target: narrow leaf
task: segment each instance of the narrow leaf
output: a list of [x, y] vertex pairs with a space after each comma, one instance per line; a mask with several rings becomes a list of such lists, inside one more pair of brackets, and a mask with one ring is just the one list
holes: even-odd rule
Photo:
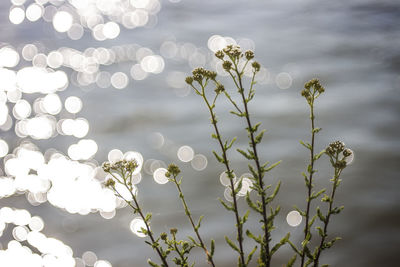
[[226, 236], [225, 235], [225, 239], [228, 244], [231, 248], [239, 253], [240, 253], [240, 251], [238, 247], [231, 241], [233, 240], [231, 240]]

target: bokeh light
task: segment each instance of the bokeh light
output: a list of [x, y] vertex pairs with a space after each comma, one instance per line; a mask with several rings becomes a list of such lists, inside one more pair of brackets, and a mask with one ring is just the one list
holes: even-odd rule
[[125, 73], [121, 72], [115, 72], [111, 77], [111, 84], [114, 88], [119, 89], [123, 89], [126, 87], [127, 87], [129, 81], [128, 77]]
[[69, 112], [73, 114], [79, 113], [81, 111], [83, 104], [80, 98], [79, 98], [75, 96], [69, 96], [65, 101], [65, 109]]
[[142, 231], [142, 227], [144, 229], [146, 229], [146, 226], [144, 222], [141, 218], [137, 217], [132, 220], [130, 224], [130, 229], [133, 233], [139, 237], [146, 237], [146, 233], [145, 235]]
[[0, 158], [2, 158], [7, 155], [9, 150], [9, 146], [8, 146], [7, 142], [1, 139], [0, 140]]
[[189, 162], [193, 159], [194, 155], [194, 150], [189, 146], [181, 146], [178, 150], [177, 155], [180, 161], [181, 160], [183, 162]]
[[29, 21], [33, 22], [39, 20], [41, 17], [44, 11], [43, 6], [36, 3], [32, 3], [31, 6], [30, 4], [26, 10], [26, 17]]
[[[220, 179], [220, 183], [224, 186], [230, 186], [230, 180], [231, 180], [226, 172], [225, 171], [221, 173], [219, 179]], [[236, 176], [233, 172], [233, 181], [235, 184], [236, 180]]]
[[286, 217], [286, 220], [289, 225], [293, 227], [295, 227], [301, 224], [302, 220], [302, 217], [298, 211], [294, 210], [294, 211], [289, 212]]
[[285, 72], [280, 72], [276, 77], [275, 81], [277, 86], [281, 89], [287, 89], [291, 87], [292, 83], [292, 78], [290, 74]]
[[20, 58], [18, 52], [16, 51], [11, 47], [10, 47], [7, 46], [0, 49], [0, 67], [6, 67], [11, 68], [16, 66], [19, 62]]
[[61, 32], [67, 32], [71, 27], [73, 23], [73, 18], [71, 14], [69, 12], [65, 11], [59, 11], [54, 15], [53, 20], [53, 26], [56, 31]]
[[154, 180], [159, 184], [165, 184], [169, 181], [167, 176], [166, 178], [165, 174], [167, 173], [167, 169], [163, 168], [158, 168], [154, 171], [153, 176]]
[[206, 156], [201, 154], [196, 154], [191, 161], [191, 166], [197, 171], [201, 171], [205, 169], [207, 167], [208, 161]]
[[19, 24], [23, 22], [25, 18], [25, 12], [23, 8], [19, 7], [12, 7], [9, 14], [9, 19], [11, 23], [15, 24]]

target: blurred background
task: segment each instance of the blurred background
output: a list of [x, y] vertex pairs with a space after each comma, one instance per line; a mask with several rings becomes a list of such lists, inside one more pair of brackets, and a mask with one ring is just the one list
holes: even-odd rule
[[[217, 239], [216, 260], [218, 266], [233, 266], [236, 256], [224, 242], [224, 235], [234, 237], [234, 216], [225, 211], [216, 199], [223, 198], [225, 189], [219, 180], [224, 167], [217, 164], [210, 151], [217, 145], [210, 137], [212, 132], [207, 111], [200, 98], [191, 91], [183, 80], [194, 67], [201, 66], [218, 71], [228, 90], [235, 90], [212, 55], [227, 44], [239, 44], [244, 50], [253, 49], [262, 68], [257, 78], [256, 97], [250, 108], [254, 122], [260, 122], [267, 131], [260, 149], [261, 159], [274, 162], [282, 159], [282, 163], [265, 177], [269, 184], [282, 180], [281, 192], [274, 204], [282, 207], [273, 236], [273, 243], [291, 231], [293, 243], [300, 244], [304, 224], [296, 216], [287, 218], [294, 205], [304, 209], [306, 191], [301, 174], [307, 167], [308, 153], [297, 140], [310, 140], [307, 103], [299, 94], [305, 82], [314, 77], [319, 78], [326, 89], [316, 104], [317, 126], [323, 129], [317, 137], [317, 150], [338, 139], [354, 151], [354, 161], [344, 172], [336, 203], [345, 206], [344, 212], [332, 219], [328, 232], [344, 238], [322, 256], [322, 262], [337, 266], [397, 266], [397, 254], [400, 243], [399, 175], [400, 153], [399, 127], [400, 97], [400, 2], [393, 0], [302, 1], [221, 0], [217, 1], [167, 0], [6, 0], [0, 2], [0, 177], [0, 241], [2, 266], [75, 266], [117, 267], [146, 266], [147, 258], [158, 259], [137, 232], [133, 213], [100, 184], [107, 178], [99, 167], [103, 161], [128, 157], [138, 159], [142, 171], [136, 175], [138, 197], [145, 210], [153, 212], [152, 231], [159, 233], [177, 227], [182, 238], [191, 232], [172, 183], [163, 184], [162, 169], [173, 161], [182, 168], [183, 188], [194, 216], [206, 215], [200, 230], [206, 240]], [[238, 147], [247, 147], [244, 122], [227, 113], [232, 108], [222, 99], [217, 110], [223, 135], [230, 138], [238, 136]], [[315, 179], [318, 188], [328, 186], [332, 171], [325, 157], [317, 165], [318, 173]], [[232, 151], [231, 156], [237, 178], [248, 173], [247, 162]], [[275, 257], [273, 266], [283, 266], [294, 253], [285, 246]], [[199, 250], [194, 256], [198, 266], [207, 266]], [[254, 216], [245, 226], [257, 230], [258, 219]], [[240, 207], [246, 210], [245, 200], [240, 199]]]

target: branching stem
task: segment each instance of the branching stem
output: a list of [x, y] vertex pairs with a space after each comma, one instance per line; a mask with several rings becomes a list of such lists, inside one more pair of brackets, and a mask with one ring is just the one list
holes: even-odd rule
[[185, 213], [187, 216], [196, 235], [201, 247], [204, 251], [207, 257], [208, 262], [211, 266], [215, 267], [215, 265], [212, 256], [208, 250], [201, 237], [198, 228], [195, 224], [194, 222], [190, 211], [185, 200], [184, 195], [181, 189], [180, 182], [177, 181], [177, 176], [173, 176], [173, 180], [176, 186], [179, 193], [179, 196], [184, 207]]

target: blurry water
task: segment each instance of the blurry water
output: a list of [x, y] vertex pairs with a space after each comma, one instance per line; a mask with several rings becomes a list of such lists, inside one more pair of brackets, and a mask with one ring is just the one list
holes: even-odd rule
[[[400, 242], [399, 177], [400, 143], [399, 139], [400, 69], [400, 3], [394, 0], [380, 1], [365, 0], [339, 1], [227, 1], [197, 1], [183, 0], [175, 4], [163, 0], [157, 24], [154, 28], [122, 29], [118, 39], [102, 42], [96, 41], [87, 33], [80, 41], [73, 41], [60, 34], [55, 34], [50, 24], [42, 21], [12, 25], [8, 20], [9, 1], [1, 1], [1, 40], [16, 47], [38, 41], [50, 49], [68, 46], [81, 50], [90, 47], [122, 45], [135, 43], [147, 47], [158, 53], [161, 44], [166, 40], [193, 44], [206, 50], [208, 39], [215, 34], [253, 40], [258, 61], [269, 70], [270, 81], [257, 87], [257, 96], [251, 107], [255, 121], [261, 121], [268, 132], [261, 150], [262, 157], [272, 162], [283, 158], [283, 163], [268, 177], [271, 181], [282, 180], [283, 187], [278, 200], [283, 208], [276, 221], [278, 228], [274, 233], [274, 241], [290, 230], [294, 239], [300, 240], [303, 224], [296, 228], [288, 227], [285, 217], [295, 203], [302, 208], [305, 191], [300, 173], [306, 166], [306, 151], [297, 143], [299, 139], [308, 140], [308, 115], [306, 105], [299, 93], [304, 83], [312, 77], [318, 77], [326, 87], [326, 92], [317, 103], [317, 125], [324, 129], [318, 137], [318, 148], [324, 148], [331, 140], [341, 139], [356, 152], [353, 165], [345, 170], [342, 185], [338, 193], [338, 204], [346, 205], [344, 212], [332, 221], [330, 233], [339, 233], [344, 238], [323, 256], [323, 261], [336, 266], [396, 266], [396, 255]], [[223, 168], [215, 163], [210, 150], [216, 145], [210, 137], [211, 130], [206, 110], [195, 93], [180, 98], [166, 82], [168, 74], [173, 71], [189, 73], [191, 69], [186, 60], [166, 60], [165, 70], [142, 81], [130, 81], [128, 87], [122, 90], [92, 86], [84, 90], [72, 85], [59, 96], [78, 95], [85, 105], [81, 115], [90, 121], [89, 137], [96, 141], [100, 148], [96, 158], [99, 162], [106, 160], [108, 151], [114, 148], [140, 151], [146, 159], [153, 158], [171, 162], [178, 162], [174, 149], [182, 145], [190, 145], [197, 152], [207, 156], [209, 163], [207, 170], [199, 172], [192, 169], [189, 163], [182, 163], [184, 179], [183, 186], [195, 215], [206, 214], [202, 229], [206, 239], [217, 238], [217, 260], [219, 266], [231, 266], [237, 259], [223, 241], [223, 235], [233, 235], [233, 217], [218, 204], [217, 198], [223, 196], [223, 188], [217, 179]], [[129, 223], [133, 217], [128, 209], [118, 210], [115, 219], [106, 220], [95, 214], [85, 216], [71, 215], [46, 203], [37, 207], [31, 207], [23, 196], [1, 199], [1, 205], [25, 208], [42, 217], [47, 224], [46, 233], [62, 240], [74, 249], [74, 255], [81, 256], [84, 251], [93, 250], [100, 258], [109, 260], [115, 267], [145, 266], [147, 258], [155, 256], [142, 240], [129, 232]], [[154, 212], [153, 229], [159, 233], [177, 225], [182, 235], [188, 233], [189, 229], [172, 185], [157, 185], [146, 174], [139, 188], [139, 195], [145, 209]], [[247, 142], [241, 131], [244, 125], [231, 116], [219, 114], [221, 126], [226, 136], [239, 136], [239, 144], [244, 147]], [[172, 144], [170, 149], [153, 149], [149, 138], [153, 132], [161, 132]], [[72, 139], [64, 137], [38, 143], [42, 149], [54, 147], [65, 152]], [[277, 73], [288, 72], [293, 80], [291, 88], [284, 90], [278, 89], [275, 80]], [[330, 169], [322, 163], [316, 182], [327, 185]], [[278, 254], [274, 266], [281, 266], [293, 253], [287, 248]], [[246, 164], [240, 156], [232, 155], [239, 174], [247, 172]], [[108, 70], [129, 73], [130, 63], [119, 63]], [[254, 228], [258, 222], [254, 218], [247, 227]], [[221, 102], [221, 112], [230, 107]], [[206, 266], [200, 254], [199, 266]]]

